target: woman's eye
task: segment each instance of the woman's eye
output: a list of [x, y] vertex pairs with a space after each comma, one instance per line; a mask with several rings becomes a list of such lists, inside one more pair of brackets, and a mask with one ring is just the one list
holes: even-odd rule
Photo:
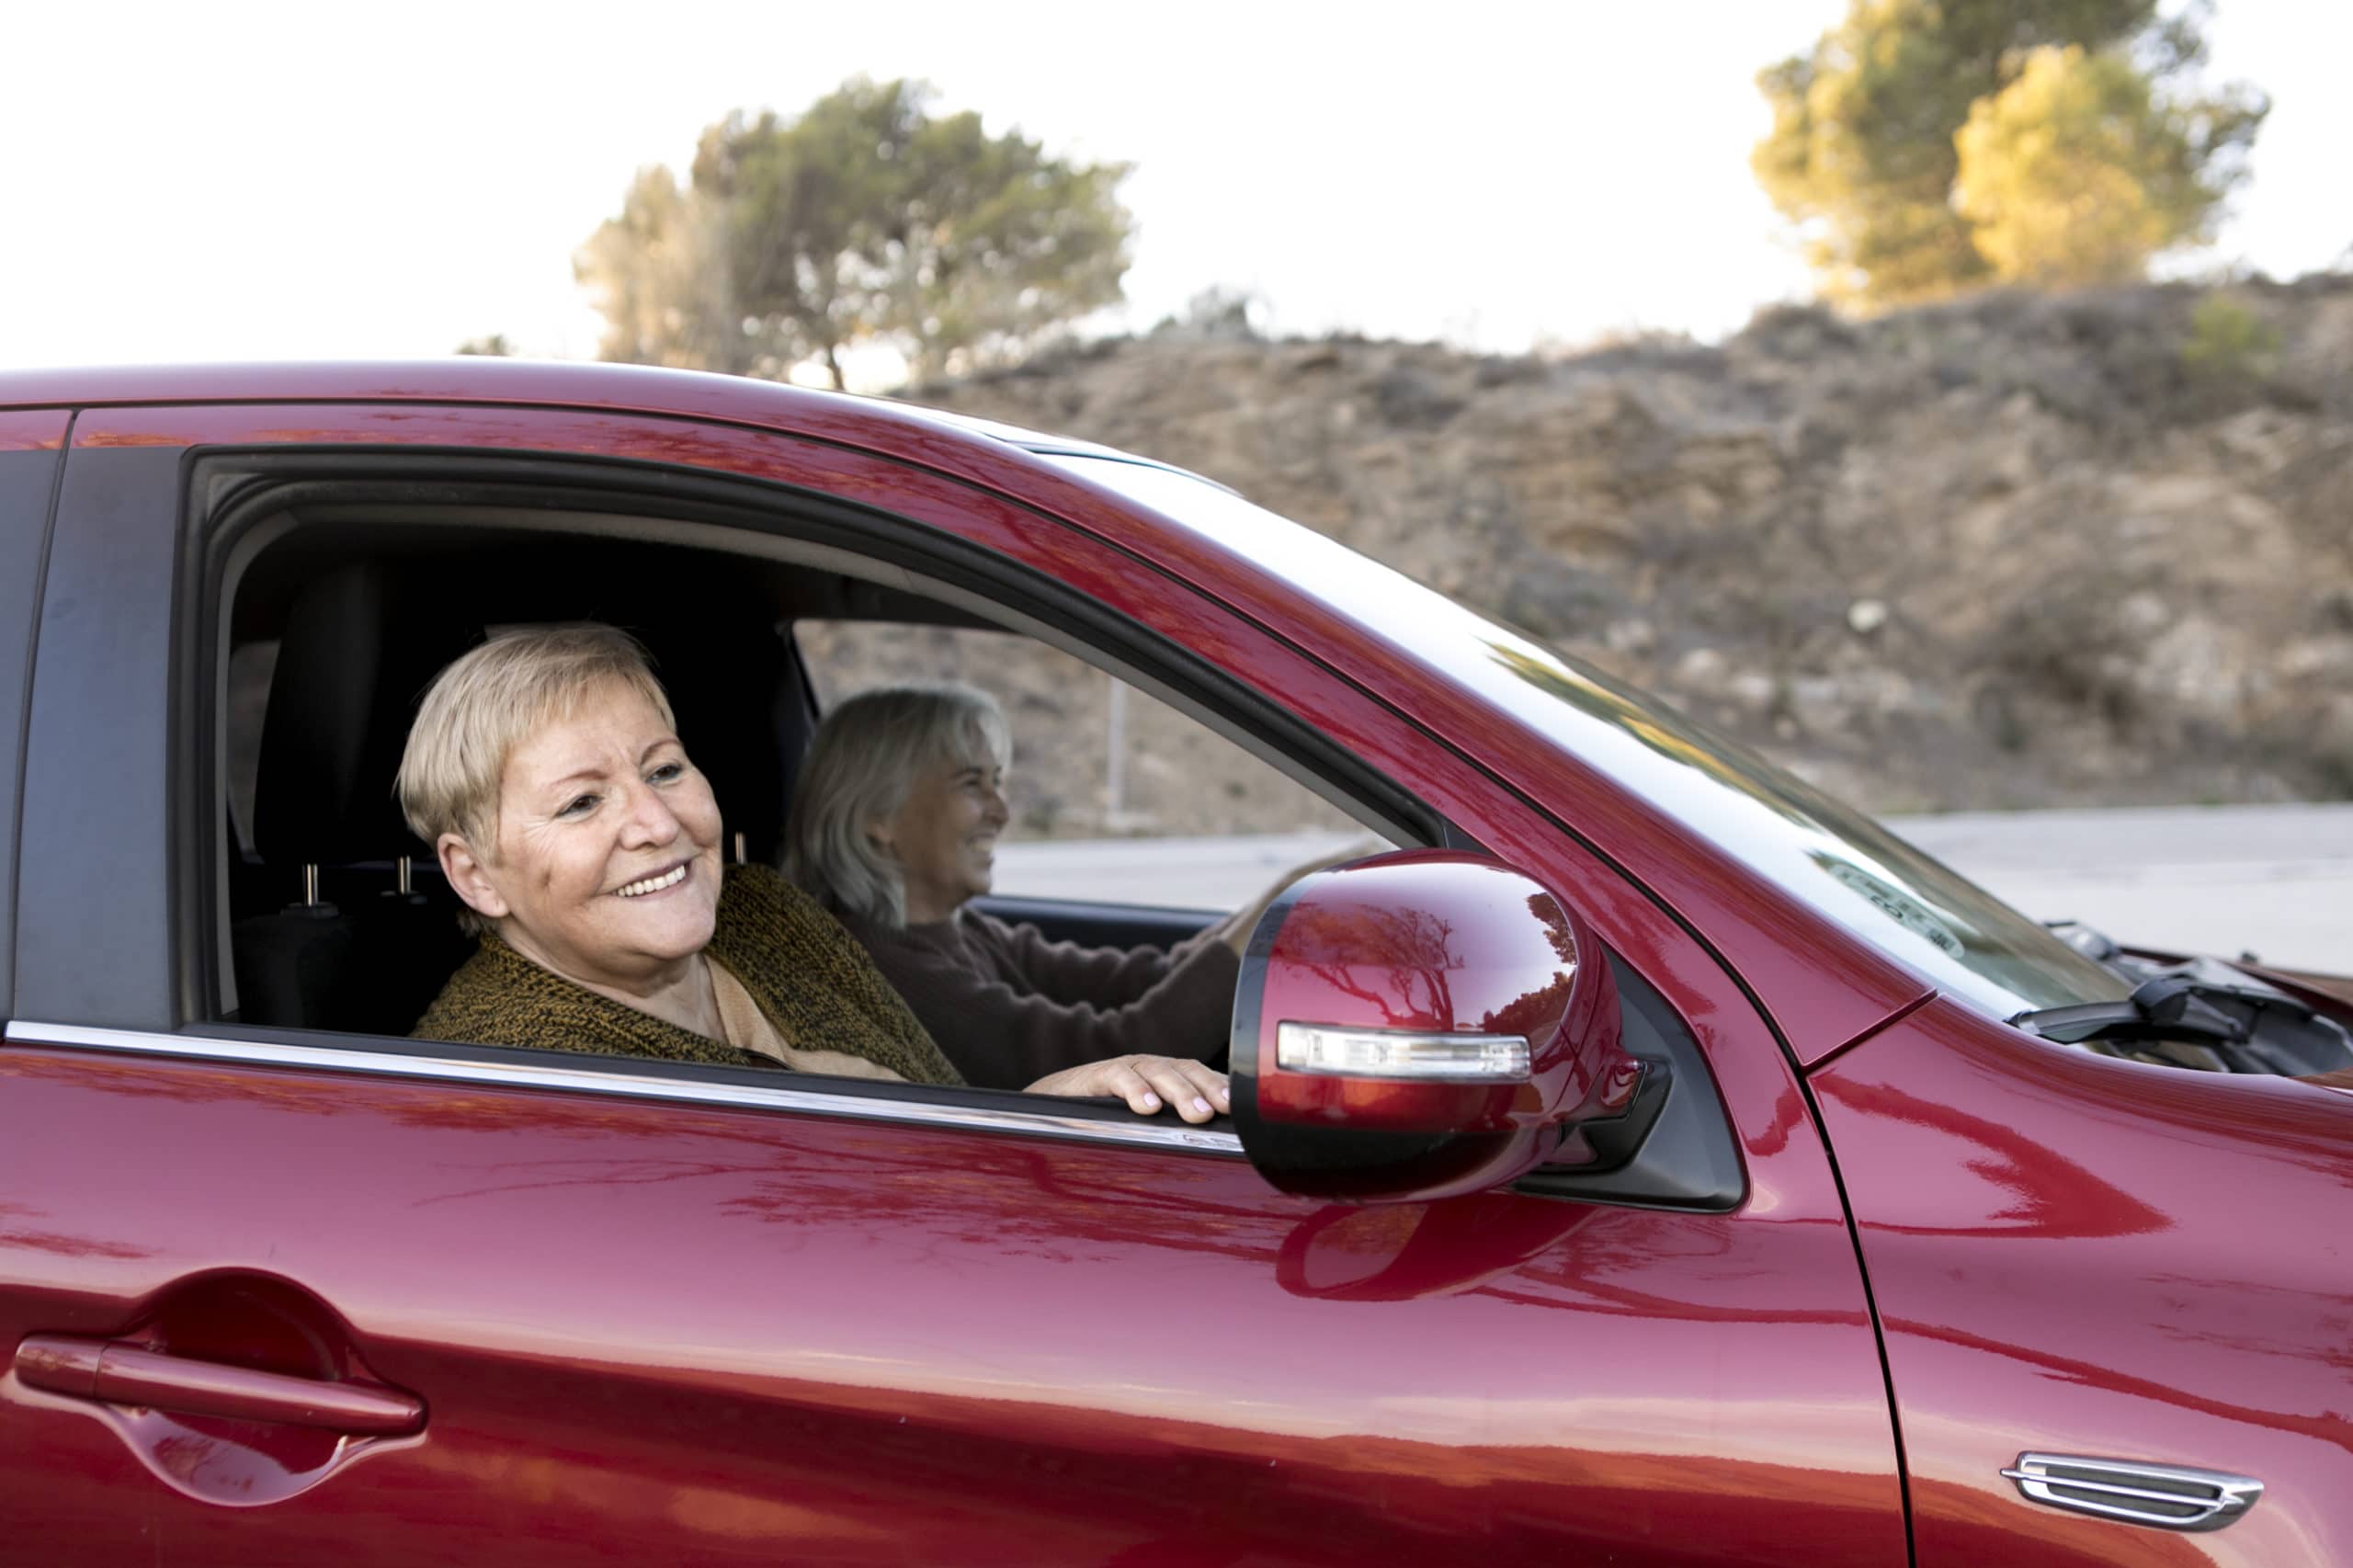
[[684, 763], [673, 762], [655, 768], [647, 777], [650, 781], [658, 784], [671, 782], [682, 776], [685, 767]]
[[593, 793], [585, 793], [565, 803], [557, 812], [558, 817], [582, 816], [594, 808], [600, 798]]

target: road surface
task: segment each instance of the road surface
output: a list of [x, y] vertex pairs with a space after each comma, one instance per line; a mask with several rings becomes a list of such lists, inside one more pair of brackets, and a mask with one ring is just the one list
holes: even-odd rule
[[[2339, 973], [2353, 972], [2353, 804], [1976, 813], [1888, 819], [1889, 826], [2037, 919], [2077, 918], [2132, 945], [2235, 956], [2250, 950], [2268, 963]], [[1209, 908], [1233, 908], [1280, 870], [1346, 841], [1329, 834], [1215, 839], [1127, 839], [1002, 845], [995, 885], [1003, 892]]]

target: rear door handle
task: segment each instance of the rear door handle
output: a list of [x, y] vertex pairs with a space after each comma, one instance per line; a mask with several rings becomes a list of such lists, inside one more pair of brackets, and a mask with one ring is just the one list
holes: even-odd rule
[[39, 1334], [21, 1340], [13, 1361], [16, 1374], [26, 1385], [80, 1399], [195, 1415], [295, 1425], [361, 1436], [400, 1436], [418, 1431], [426, 1421], [423, 1403], [414, 1396], [379, 1386], [334, 1382], [177, 1357], [121, 1342]]

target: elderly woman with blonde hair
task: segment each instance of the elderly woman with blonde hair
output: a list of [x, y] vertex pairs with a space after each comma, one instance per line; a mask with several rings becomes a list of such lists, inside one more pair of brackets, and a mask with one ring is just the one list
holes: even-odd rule
[[1009, 925], [969, 905], [992, 887], [995, 844], [1009, 817], [1003, 792], [1010, 755], [1009, 729], [995, 700], [968, 685], [938, 684], [877, 688], [847, 699], [824, 716], [800, 777], [787, 825], [787, 872], [828, 907], [862, 944], [965, 1077], [979, 1085], [1003, 1085], [1130, 1051], [1214, 1062], [1226, 1051], [1241, 949], [1267, 898], [1173, 947], [1097, 948], [1049, 939], [1031, 925]]
[[[854, 940], [805, 894], [770, 869], [722, 863], [722, 823], [711, 790], [679, 741], [670, 704], [636, 642], [609, 626], [574, 624], [497, 634], [446, 668], [426, 694], [399, 767], [397, 792], [411, 826], [434, 850], [481, 948], [454, 975], [415, 1029], [418, 1037], [947, 1084], [963, 1080]], [[1031, 1091], [1071, 1096], [1118, 1095], [1141, 1113], [1172, 1103], [1187, 1119], [1206, 1119], [1224, 1100], [1197, 1065], [1142, 1058], [1047, 1075]]]

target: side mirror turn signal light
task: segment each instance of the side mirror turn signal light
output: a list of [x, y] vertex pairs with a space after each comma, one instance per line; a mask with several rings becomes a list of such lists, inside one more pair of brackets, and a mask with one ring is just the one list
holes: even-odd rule
[[1279, 1069], [1313, 1075], [1461, 1084], [1516, 1084], [1528, 1082], [1531, 1074], [1529, 1040], [1524, 1036], [1357, 1028], [1285, 1021], [1278, 1025], [1276, 1060]]

